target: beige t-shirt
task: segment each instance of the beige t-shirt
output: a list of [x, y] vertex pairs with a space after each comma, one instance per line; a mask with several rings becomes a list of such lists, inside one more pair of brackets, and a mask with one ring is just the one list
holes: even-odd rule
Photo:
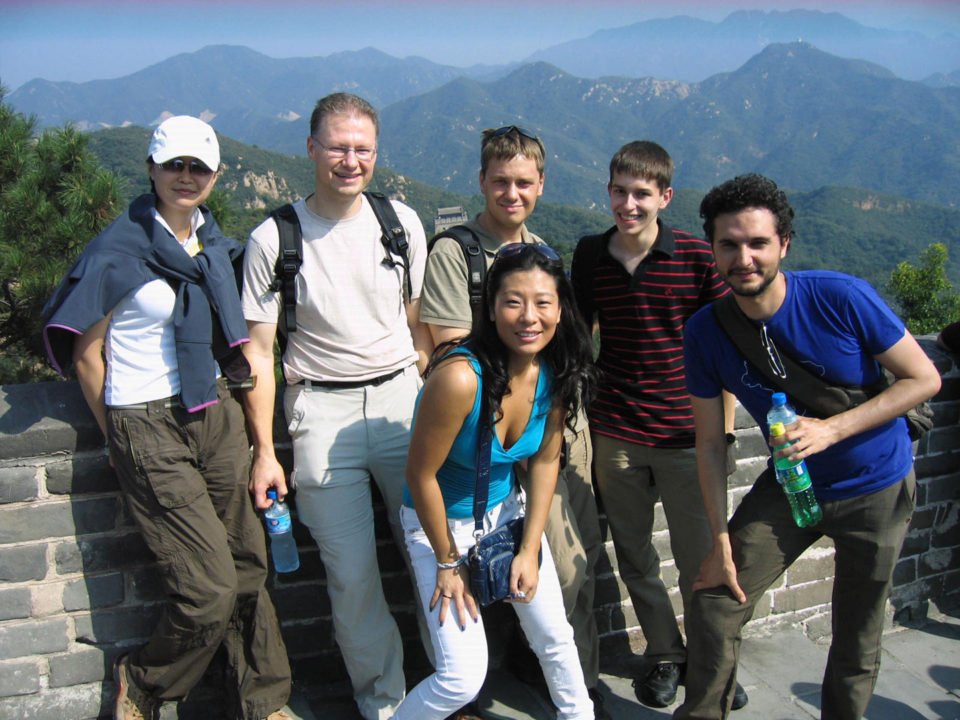
[[[426, 323], [469, 330], [472, 323], [472, 314], [469, 299], [468, 266], [458, 242], [451, 238], [440, 238], [430, 252], [426, 265], [421, 300], [420, 321]], [[477, 235], [486, 259], [487, 269], [492, 264], [497, 251], [503, 243], [489, 233], [475, 219], [463, 224]], [[526, 243], [543, 241], [523, 227], [521, 231], [522, 241]]]
[[[283, 360], [285, 376], [289, 384], [302, 380], [366, 380], [409, 366], [417, 360], [403, 302], [403, 268], [399, 261], [394, 268], [384, 262], [388, 255], [381, 241], [382, 230], [365, 196], [361, 210], [355, 216], [334, 222], [312, 213], [302, 199], [294, 204], [303, 232], [303, 263], [297, 279], [297, 330], [289, 334]], [[279, 239], [276, 223], [268, 218], [251, 233], [244, 258], [243, 313], [248, 321], [277, 323], [282, 304], [279, 292], [268, 290], [274, 278]], [[426, 242], [422, 225], [416, 213], [403, 203], [391, 201], [407, 234], [412, 300], [420, 297], [426, 257]]]

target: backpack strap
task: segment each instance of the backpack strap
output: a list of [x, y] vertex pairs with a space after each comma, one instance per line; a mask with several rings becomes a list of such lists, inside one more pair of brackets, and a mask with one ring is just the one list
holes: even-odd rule
[[[280, 292], [283, 312], [279, 323], [281, 351], [285, 349], [286, 333], [297, 331], [296, 308], [296, 279], [303, 262], [302, 230], [298, 216], [292, 204], [286, 204], [269, 213], [278, 227], [279, 239], [278, 254], [275, 266], [275, 277], [268, 290]], [[409, 301], [412, 291], [409, 269], [409, 246], [404, 229], [390, 201], [382, 193], [365, 192], [382, 230], [381, 241], [387, 252], [391, 266], [397, 266], [392, 256], [399, 256], [404, 270], [404, 285], [405, 301]]]
[[296, 312], [296, 279], [303, 261], [302, 242], [302, 229], [296, 212], [291, 204], [286, 204], [269, 213], [278, 227], [279, 239], [278, 254], [275, 266], [275, 277], [269, 288], [272, 291], [280, 291], [283, 312], [281, 320], [281, 351], [285, 345], [285, 333], [297, 331]]
[[573, 288], [577, 307], [585, 323], [592, 332], [595, 310], [593, 287], [595, 268], [600, 255], [610, 236], [611, 230], [601, 234], [583, 236], [577, 243], [574, 252], [571, 268], [576, 268], [576, 275]]
[[483, 290], [483, 284], [487, 269], [487, 263], [485, 254], [479, 239], [475, 232], [465, 225], [455, 225], [434, 236], [428, 243], [428, 251], [432, 251], [433, 247], [440, 238], [448, 237], [456, 241], [463, 254], [467, 270], [467, 285], [472, 317], [474, 321], [479, 313]]
[[381, 227], [382, 232], [381, 241], [385, 248], [388, 256], [386, 262], [394, 267], [398, 264], [391, 257], [396, 256], [400, 257], [403, 268], [404, 278], [404, 301], [409, 302], [412, 295], [412, 285], [409, 268], [409, 245], [404, 227], [400, 221], [391, 202], [383, 193], [371, 191], [364, 192]]

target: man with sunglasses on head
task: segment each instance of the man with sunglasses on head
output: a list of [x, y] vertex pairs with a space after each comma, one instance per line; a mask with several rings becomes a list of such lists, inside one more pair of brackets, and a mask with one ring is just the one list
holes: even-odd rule
[[[711, 544], [697, 478], [691, 410], [684, 384], [682, 341], [685, 321], [696, 311], [728, 292], [716, 272], [709, 246], [702, 239], [664, 225], [659, 215], [672, 201], [673, 160], [664, 148], [651, 141], [635, 141], [622, 146], [610, 161], [607, 191], [615, 225], [602, 234], [584, 237], [578, 242], [570, 272], [582, 316], [599, 327], [598, 391], [589, 413], [595, 455], [594, 472], [614, 543], [619, 573], [628, 591], [646, 642], [644, 671], [634, 684], [636, 696], [645, 705], [663, 708], [675, 702], [687, 655], [671, 599], [660, 575], [661, 561], [653, 541], [656, 504], [662, 501], [683, 607], [686, 612], [697, 571]], [[732, 429], [733, 402], [731, 397], [728, 423]], [[740, 707], [747, 701], [740, 687]]]
[[[599, 674], [598, 634], [594, 614], [595, 567], [602, 545], [595, 498], [590, 475], [591, 451], [585, 418], [580, 416], [576, 432], [566, 431], [566, 464], [560, 475], [545, 531], [555, 562], [568, 619], [572, 626], [585, 679], [599, 719], [609, 717], [602, 705], [602, 697], [597, 689]], [[479, 183], [485, 202], [484, 210], [464, 226], [479, 242], [488, 268], [500, 247], [513, 243], [544, 243], [525, 226], [544, 190], [545, 150], [542, 141], [532, 132], [513, 125], [482, 131]], [[468, 334], [472, 321], [467, 261], [456, 239], [440, 236], [428, 256], [424, 281], [420, 319], [429, 329], [435, 345], [464, 337]], [[537, 664], [532, 653], [523, 653], [524, 662]]]
[[[356, 704], [365, 720], [386, 720], [406, 694], [401, 638], [384, 596], [377, 559], [370, 481], [374, 478], [384, 499], [395, 540], [403, 552], [404, 545], [399, 516], [413, 408], [421, 381], [417, 366], [425, 363], [431, 340], [417, 318], [427, 245], [421, 223], [412, 208], [392, 202], [409, 242], [409, 298], [405, 297], [405, 268], [391, 256], [381, 241], [382, 230], [364, 190], [373, 178], [377, 152], [378, 118], [373, 106], [355, 95], [336, 93], [320, 99], [312, 113], [307, 150], [315, 168], [315, 193], [293, 204], [302, 230], [303, 263], [296, 279], [297, 331], [289, 333], [282, 360], [285, 380], [284, 407], [293, 446], [297, 512], [318, 545], [325, 568], [335, 635], [352, 682]], [[253, 231], [247, 247], [244, 270], [243, 307], [251, 338], [247, 355], [259, 382], [245, 397], [254, 450], [250, 483], [258, 508], [271, 506], [265, 492], [273, 487], [281, 499], [289, 490], [272, 444], [275, 394], [273, 347], [283, 303], [274, 283], [279, 237], [276, 221], [270, 218]]]
[[[833, 720], [857, 720], [863, 716], [877, 678], [886, 605], [892, 575], [916, 500], [912, 445], [903, 414], [938, 391], [940, 375], [913, 337], [868, 283], [848, 275], [826, 271], [784, 272], [780, 266], [792, 243], [794, 210], [775, 182], [756, 174], [734, 178], [710, 190], [699, 207], [719, 272], [732, 289], [736, 311], [757, 328], [756, 342], [765, 344], [770, 373], [751, 364], [725, 332], [711, 307], [701, 310], [688, 321], [683, 339], [688, 388], [693, 403], [699, 476], [714, 545], [701, 567], [686, 624], [688, 639], [686, 698], [674, 718], [724, 718], [729, 711], [742, 630], [763, 594], [807, 548], [826, 535], [835, 545], [835, 577], [832, 599], [833, 635], [822, 686], [821, 716]], [[814, 527], [798, 528], [770, 465], [757, 479], [728, 522], [722, 390], [733, 392], [767, 435], [766, 414], [771, 405], [772, 378], [785, 376], [784, 357], [789, 357], [831, 385], [867, 387], [876, 383], [887, 369], [896, 380], [865, 403], [825, 419], [801, 415], [775, 443], [791, 443], [776, 455], [805, 461], [824, 516]]]

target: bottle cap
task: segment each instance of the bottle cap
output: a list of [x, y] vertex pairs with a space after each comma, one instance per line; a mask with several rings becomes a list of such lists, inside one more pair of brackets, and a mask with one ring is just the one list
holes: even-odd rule
[[774, 422], [770, 427], [770, 432], [773, 437], [779, 436], [785, 434], [785, 425], [781, 422]]
[[781, 406], [786, 404], [787, 399], [785, 393], [781, 392], [776, 392], [772, 394], [772, 402], [774, 406]]
[[271, 489], [267, 491], [267, 497], [272, 500], [276, 501], [278, 498], [277, 492], [275, 489]]

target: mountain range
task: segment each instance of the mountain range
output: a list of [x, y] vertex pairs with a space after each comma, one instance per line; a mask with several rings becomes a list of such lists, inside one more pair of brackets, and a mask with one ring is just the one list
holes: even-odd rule
[[960, 68], [960, 38], [946, 34], [931, 38], [919, 33], [867, 27], [838, 13], [796, 9], [783, 11], [746, 10], [734, 12], [718, 23], [685, 16], [644, 21], [621, 27], [597, 31], [588, 37], [573, 40], [540, 50], [527, 58], [527, 62], [548, 62], [574, 75], [592, 78], [611, 75], [638, 77], [647, 76], [696, 82], [720, 72], [733, 71], [771, 43], [807, 42], [829, 53], [846, 58], [867, 60], [883, 65], [901, 77], [916, 80], [925, 80], [938, 73], [947, 74]]
[[851, 186], [952, 205], [960, 182], [960, 86], [935, 87], [901, 79], [879, 65], [833, 56], [805, 43], [771, 44], [733, 72], [717, 74], [700, 83], [621, 77], [580, 79], [546, 63], [530, 63], [491, 80], [489, 67], [472, 78], [416, 58], [396, 61], [375, 50], [339, 54], [327, 59], [276, 61], [243, 48], [220, 46], [176, 57], [127, 78], [73, 86], [74, 93], [58, 93], [60, 84], [27, 84], [7, 98], [13, 108], [36, 115], [42, 125], [61, 125], [71, 118], [87, 128], [130, 124], [149, 126], [170, 113], [188, 113], [207, 118], [220, 132], [251, 145], [293, 154], [302, 154], [311, 104], [319, 93], [348, 87], [381, 105], [380, 163], [410, 177], [463, 194], [475, 191], [479, 135], [483, 128], [515, 123], [539, 133], [548, 145], [548, 200], [588, 208], [604, 207], [607, 158], [625, 141], [643, 137], [661, 142], [677, 160], [676, 185], [703, 189], [726, 177], [743, 172], [766, 172], [787, 186], [807, 191], [827, 184]]
[[[515, 123], [538, 133], [548, 146], [546, 201], [589, 209], [604, 208], [607, 158], [624, 142], [642, 137], [661, 142], [676, 159], [675, 187], [704, 189], [734, 174], [760, 171], [801, 192], [829, 185], [842, 185], [952, 206], [960, 183], [960, 90], [957, 70], [930, 77], [930, 83], [903, 80], [882, 65], [836, 56], [805, 42], [762, 44], [789, 31], [823, 40], [859, 37], [861, 44], [887, 48], [914, 35], [868, 29], [832, 12], [735, 13], [719, 24], [682, 18], [642, 23], [543, 51], [563, 64], [587, 58], [596, 63], [619, 57], [621, 74], [595, 78], [579, 77], [540, 60], [513, 67], [477, 67], [465, 70], [412, 57], [399, 60], [371, 48], [319, 58], [272, 59], [243, 47], [215, 46], [176, 56], [124, 78], [76, 84], [33, 80], [5, 98], [16, 110], [35, 115], [41, 127], [72, 123], [87, 129], [133, 125], [150, 127], [170, 114], [187, 113], [206, 118], [221, 133], [253, 147], [303, 155], [309, 114], [317, 97], [340, 88], [370, 99], [381, 110], [380, 166], [460, 195], [475, 193], [480, 130]], [[738, 51], [764, 46], [737, 68], [696, 82], [628, 76], [636, 69], [623, 59], [664, 53], [709, 55], [725, 45]], [[945, 62], [952, 62], [951, 38], [944, 36]]]
[[[399, 60], [374, 49], [337, 53], [326, 57], [275, 59], [244, 47], [216, 45], [191, 53], [180, 54], [122, 78], [78, 83], [31, 80], [9, 95], [8, 102], [20, 112], [35, 115], [42, 126], [77, 125], [82, 131], [129, 125], [151, 126], [160, 123], [167, 115], [191, 114], [213, 123], [217, 130], [250, 143], [289, 153], [304, 153], [309, 116], [317, 99], [330, 92], [349, 91], [360, 94], [379, 108], [409, 96], [423, 93], [470, 72], [418, 58]], [[480, 67], [473, 72], [481, 76], [486, 71]]]
[[575, 77], [545, 63], [528, 64], [492, 83], [460, 78], [435, 90], [391, 104], [382, 111], [382, 159], [387, 165], [418, 179], [459, 192], [470, 192], [476, 185], [478, 131], [508, 121], [538, 131], [548, 148], [547, 194], [552, 200], [588, 207], [604, 205], [607, 161], [622, 143], [639, 138], [652, 139], [664, 145], [676, 160], [675, 186], [706, 188], [727, 177], [747, 172], [767, 173], [784, 185], [806, 191], [826, 184], [853, 186], [951, 205], [957, 202], [955, 188], [960, 187], [960, 87], [935, 88], [900, 79], [879, 65], [835, 57], [804, 43], [772, 44], [734, 72], [718, 74], [700, 83], [620, 78], [583, 79]]

